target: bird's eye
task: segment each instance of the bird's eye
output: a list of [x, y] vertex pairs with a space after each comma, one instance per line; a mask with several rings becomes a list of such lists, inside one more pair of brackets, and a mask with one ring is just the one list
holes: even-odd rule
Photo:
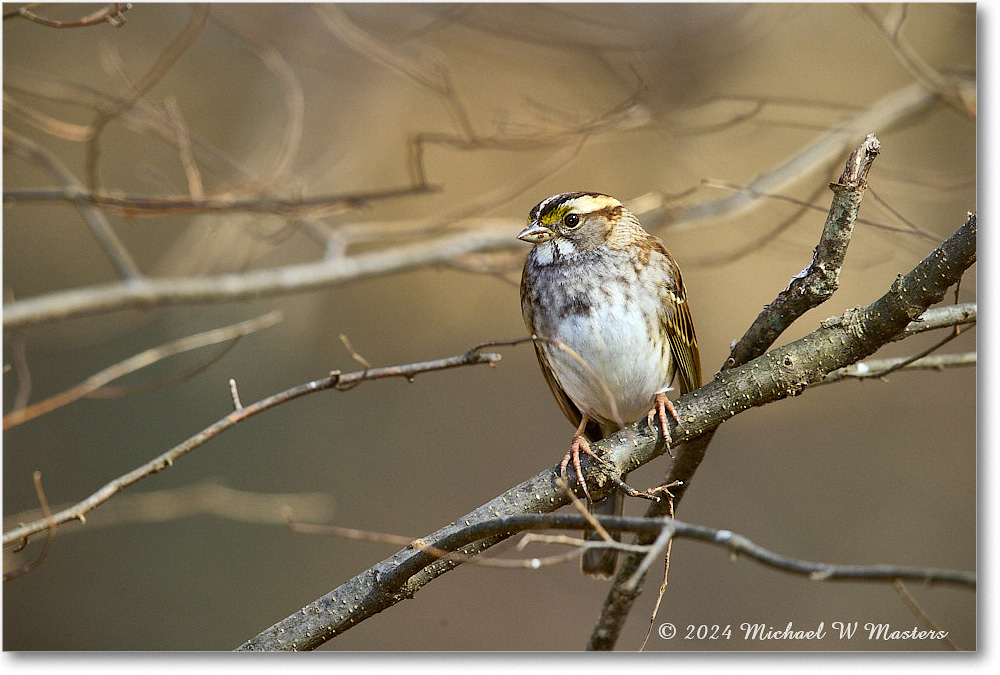
[[569, 214], [564, 218], [565, 225], [569, 228], [575, 228], [579, 226], [580, 222], [580, 216], [577, 214]]

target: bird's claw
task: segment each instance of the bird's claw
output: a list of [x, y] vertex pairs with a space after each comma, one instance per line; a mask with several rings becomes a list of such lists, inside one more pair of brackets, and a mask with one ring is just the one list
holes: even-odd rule
[[671, 447], [671, 438], [667, 416], [668, 411], [678, 425], [680, 423], [680, 419], [671, 401], [661, 392], [656, 394], [654, 406], [649, 412], [647, 416], [647, 423], [652, 430], [654, 423], [654, 418], [658, 419], [659, 425], [663, 435], [667, 453], [670, 457], [674, 457]]
[[582, 471], [580, 455], [581, 451], [589, 455], [600, 463], [600, 458], [590, 449], [589, 444], [582, 432], [578, 431], [574, 436], [570, 449], [563, 458], [560, 464], [560, 473], [565, 479], [568, 465], [572, 461], [577, 479], [588, 501], [588, 502], [594, 502], [590, 494]]

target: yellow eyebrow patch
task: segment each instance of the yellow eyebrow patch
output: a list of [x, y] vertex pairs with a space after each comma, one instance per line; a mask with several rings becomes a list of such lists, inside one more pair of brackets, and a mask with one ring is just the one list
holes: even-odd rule
[[542, 215], [540, 222], [544, 225], [550, 225], [560, 221], [570, 212], [570, 207], [566, 205], [561, 205]]
[[614, 198], [605, 195], [589, 194], [569, 199], [541, 215], [540, 222], [544, 225], [549, 225], [561, 221], [568, 213], [577, 213], [581, 214], [592, 213], [610, 207], [621, 206], [621, 202]]

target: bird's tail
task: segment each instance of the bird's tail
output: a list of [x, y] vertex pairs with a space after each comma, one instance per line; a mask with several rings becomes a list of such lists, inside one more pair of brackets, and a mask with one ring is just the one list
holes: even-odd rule
[[[599, 578], [610, 578], [614, 575], [618, 558], [618, 551], [611, 549], [595, 549], [585, 551], [581, 559], [581, 568], [584, 573]], [[597, 515], [623, 515], [624, 496], [620, 490], [615, 490], [612, 494], [604, 499], [589, 505], [590, 512]], [[601, 536], [595, 532], [591, 531], [585, 534], [585, 540], [603, 540]], [[611, 532], [611, 537], [617, 541], [621, 540], [621, 533]]]

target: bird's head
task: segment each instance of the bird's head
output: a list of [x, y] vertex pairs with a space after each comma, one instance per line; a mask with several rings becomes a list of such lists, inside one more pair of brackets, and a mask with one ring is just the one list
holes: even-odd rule
[[551, 247], [561, 255], [571, 255], [601, 244], [610, 237], [615, 227], [629, 215], [620, 201], [607, 195], [591, 192], [570, 192], [552, 196], [539, 203], [530, 211], [527, 227], [521, 231], [517, 238], [537, 246]]

